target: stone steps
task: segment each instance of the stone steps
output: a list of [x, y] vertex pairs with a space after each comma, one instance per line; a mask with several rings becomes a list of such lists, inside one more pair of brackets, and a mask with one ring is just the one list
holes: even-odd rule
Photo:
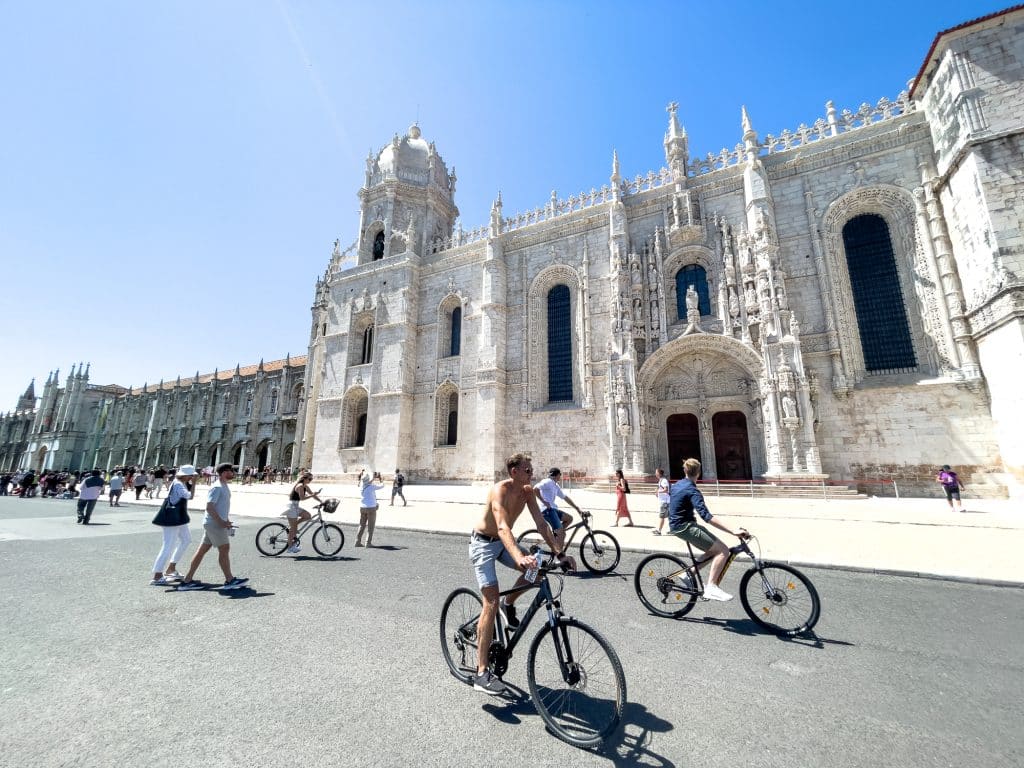
[[[752, 484], [739, 482], [717, 483], [712, 481], [697, 484], [706, 497], [717, 497], [722, 496], [764, 498], [867, 499], [867, 495], [858, 492], [856, 488], [843, 485], [828, 485], [823, 487], [821, 483], [812, 481], [805, 483], [790, 481], [783, 483], [756, 482]], [[572, 486], [590, 491], [614, 493], [615, 483], [607, 481]], [[646, 494], [654, 494], [657, 487], [656, 483], [644, 482], [630, 482], [631, 495]]]

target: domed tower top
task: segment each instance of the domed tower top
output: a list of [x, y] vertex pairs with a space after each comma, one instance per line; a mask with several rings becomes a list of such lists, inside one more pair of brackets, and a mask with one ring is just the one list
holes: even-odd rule
[[417, 123], [413, 123], [404, 136], [394, 135], [391, 141], [376, 153], [371, 152], [367, 158], [365, 181], [359, 193], [361, 204], [361, 218], [358, 248], [358, 260], [360, 264], [406, 253], [421, 255], [438, 239], [450, 237], [458, 211], [454, 201], [456, 182], [455, 168], [449, 170], [432, 142], [425, 141]]

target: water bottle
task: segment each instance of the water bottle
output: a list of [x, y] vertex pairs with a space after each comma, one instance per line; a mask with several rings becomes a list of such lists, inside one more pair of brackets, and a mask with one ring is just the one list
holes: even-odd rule
[[525, 580], [530, 583], [534, 583], [538, 575], [539, 571], [539, 564], [534, 564], [536, 565], [530, 567], [525, 571], [524, 576]]

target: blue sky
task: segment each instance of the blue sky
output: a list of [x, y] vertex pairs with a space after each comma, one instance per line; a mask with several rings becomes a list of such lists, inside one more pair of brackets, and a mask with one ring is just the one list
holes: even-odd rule
[[466, 230], [486, 223], [491, 202], [501, 189], [506, 216], [544, 204], [554, 189], [563, 197], [607, 182], [614, 147], [627, 177], [662, 167], [667, 102], [677, 101], [692, 153], [702, 156], [740, 141], [740, 108], [744, 103], [760, 136], [823, 117], [827, 99], [841, 109], [896, 96], [917, 72], [936, 32], [1005, 7], [1010, 3], [952, 0], [840, 3], [690, 2], [329, 2], [325, 0], [0, 2], [0, 260], [5, 274], [0, 324], [6, 362], [0, 369], [0, 412], [11, 408], [32, 377], [40, 387], [50, 370], [87, 360], [93, 383], [133, 385], [305, 353], [314, 281], [326, 266], [335, 237], [345, 246], [355, 240], [365, 157], [416, 121], [458, 175], [457, 201]]

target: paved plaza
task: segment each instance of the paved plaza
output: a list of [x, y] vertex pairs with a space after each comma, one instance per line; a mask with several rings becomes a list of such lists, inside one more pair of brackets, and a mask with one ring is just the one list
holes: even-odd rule
[[[518, 650], [506, 678], [515, 687], [510, 698], [491, 699], [451, 678], [439, 651], [438, 617], [446, 593], [472, 581], [464, 537], [485, 489], [409, 486], [409, 508], [382, 507], [376, 549], [353, 549], [354, 496], [333, 488], [345, 501], [337, 513], [348, 540], [338, 559], [321, 559], [307, 547], [300, 556], [260, 557], [254, 546], [255, 532], [285, 499], [281, 487], [236, 489], [234, 504], [241, 527], [232, 545], [236, 573], [252, 578], [250, 590], [183, 593], [148, 586], [148, 569], [159, 545], [150, 505], [99, 506], [89, 529], [75, 525], [71, 501], [0, 499], [0, 723], [0, 747], [7, 763], [22, 766], [328, 766], [483, 765], [510, 758], [528, 765], [879, 766], [1020, 765], [1024, 745], [1019, 726], [1022, 716], [1024, 592], [1019, 588], [808, 567], [824, 608], [814, 636], [785, 641], [760, 631], [737, 604], [702, 604], [682, 621], [655, 618], [643, 609], [632, 590], [632, 572], [642, 555], [628, 550], [614, 575], [565, 578], [564, 609], [605, 633], [622, 660], [629, 691], [623, 726], [601, 753], [577, 751], [548, 735], [525, 694], [525, 646]], [[937, 525], [923, 504], [914, 523], [878, 522], [887, 507], [860, 500], [862, 521], [847, 510], [825, 525], [832, 543], [852, 540], [843, 531], [863, 524], [926, 537]], [[950, 521], [963, 533], [978, 526], [989, 541], [1020, 532], [1001, 519], [1010, 512], [996, 508]], [[624, 546], [655, 548], [652, 515], [634, 498], [637, 527], [616, 532]], [[780, 518], [755, 503], [742, 522], [779, 548]], [[386, 527], [428, 522], [446, 508], [455, 537]], [[604, 524], [611, 512], [577, 492]], [[208, 558], [198, 576], [214, 582], [220, 573]], [[742, 563], [724, 582], [735, 590]], [[979, 564], [993, 559], [986, 555], [962, 559]]]

